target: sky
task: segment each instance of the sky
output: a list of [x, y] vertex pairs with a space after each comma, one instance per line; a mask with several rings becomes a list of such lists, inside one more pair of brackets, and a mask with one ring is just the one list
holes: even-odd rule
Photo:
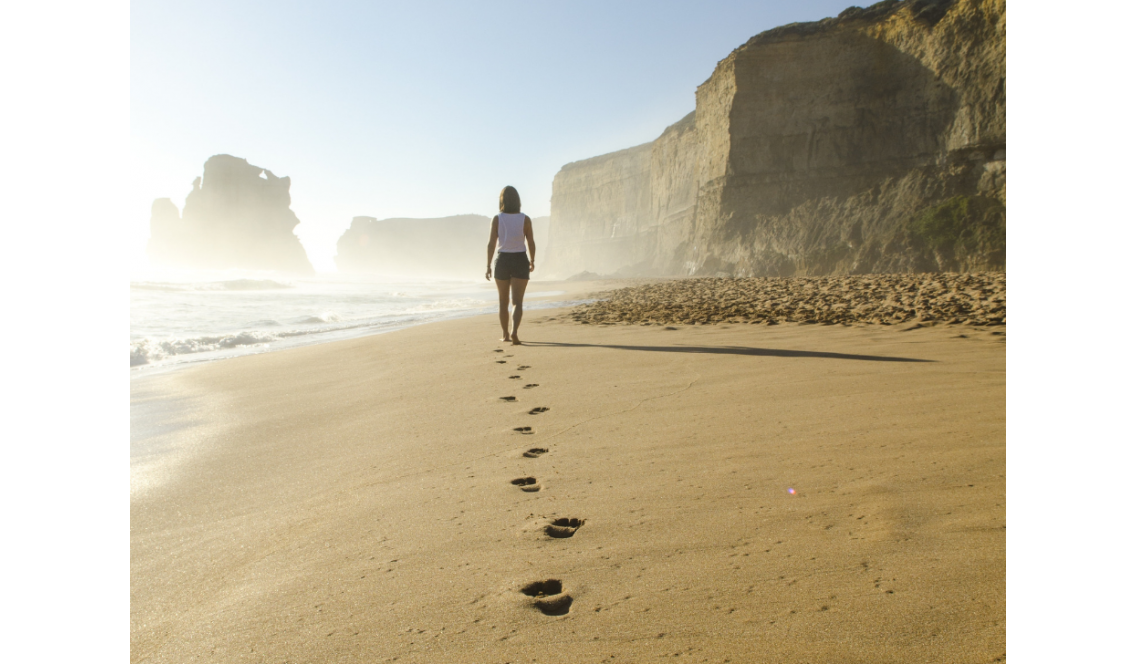
[[500, 188], [510, 183], [520, 191], [524, 210], [532, 217], [548, 215], [553, 176], [564, 164], [651, 141], [695, 107], [695, 88], [710, 76], [718, 62], [752, 36], [775, 26], [838, 15], [852, 0], [652, 2], [207, 2], [133, 2], [130, 6], [130, 149], [133, 175], [129, 206], [132, 259], [144, 266], [151, 202], [169, 197], [180, 209], [205, 161], [214, 154], [231, 154], [291, 179], [292, 206], [302, 223], [295, 229], [317, 271], [334, 271], [335, 244], [354, 216], [427, 218], [472, 213], [493, 216]]

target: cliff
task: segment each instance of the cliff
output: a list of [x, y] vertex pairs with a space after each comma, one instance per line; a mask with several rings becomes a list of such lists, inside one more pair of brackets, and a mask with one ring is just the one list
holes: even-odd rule
[[204, 176], [195, 179], [181, 215], [169, 198], [158, 199], [152, 204], [151, 235], [147, 248], [148, 255], [156, 262], [188, 267], [209, 268], [246, 268], [310, 274], [314, 271], [299, 240], [292, 231], [300, 222], [290, 207], [290, 177], [278, 178], [270, 171], [229, 155], [214, 155], [204, 164]]
[[1005, 268], [1005, 85], [1006, 21], [1005, 0], [911, 0], [882, 2], [866, 9], [850, 8], [835, 18], [778, 28], [755, 36], [719, 63], [710, 78], [696, 90], [696, 110], [649, 144], [564, 166], [553, 182], [550, 269], [564, 276], [582, 271], [651, 275], [781, 276], [886, 272], [996, 270]]
[[588, 271], [612, 271], [612, 266], [632, 265], [651, 258], [655, 240], [650, 234], [650, 175], [652, 144], [640, 146], [566, 165], [555, 175], [549, 236], [548, 262], [553, 270], [561, 266], [573, 266], [573, 272]]
[[[336, 262], [338, 269], [345, 272], [364, 272], [397, 276], [465, 278], [482, 278], [485, 268], [485, 248], [488, 242], [492, 218], [479, 215], [459, 215], [450, 217], [430, 219], [394, 218], [381, 220], [371, 217], [354, 217], [349, 228], [338, 240]], [[532, 218], [535, 239], [538, 249], [538, 272], [548, 226], [548, 217]]]

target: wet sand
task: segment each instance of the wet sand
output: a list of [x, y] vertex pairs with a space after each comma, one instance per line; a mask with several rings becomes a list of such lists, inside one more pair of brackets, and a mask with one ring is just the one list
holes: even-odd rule
[[137, 380], [133, 389], [185, 400], [195, 414], [170, 433], [179, 458], [131, 498], [131, 658], [133, 662], [246, 661], [554, 662], [565, 661], [991, 662], [1005, 659], [1005, 327], [953, 325], [581, 325], [565, 309], [528, 315], [521, 348], [500, 344], [493, 315], [438, 323], [371, 337], [228, 360]]

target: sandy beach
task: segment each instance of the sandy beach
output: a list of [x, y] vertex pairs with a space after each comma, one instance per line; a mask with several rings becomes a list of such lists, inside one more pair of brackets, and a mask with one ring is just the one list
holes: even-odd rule
[[388, 334], [225, 360], [132, 381], [132, 410], [168, 423], [153, 428], [151, 460], [131, 469], [131, 662], [631, 662], [669, 660], [700, 662], [1004, 662], [1006, 647], [1005, 317], [957, 325], [905, 314], [906, 324], [745, 324], [745, 316], [713, 324], [581, 324], [582, 310], [559, 309], [527, 314], [522, 347], [496, 342], [496, 316], [481, 316], [414, 327]]

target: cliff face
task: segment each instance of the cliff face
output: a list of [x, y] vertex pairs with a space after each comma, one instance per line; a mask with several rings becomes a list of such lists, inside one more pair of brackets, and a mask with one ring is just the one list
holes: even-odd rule
[[[696, 112], [668, 129], [653, 144], [568, 165], [553, 180], [551, 253], [559, 270], [674, 275], [700, 274], [736, 276], [1001, 269], [1005, 266], [1005, 0], [908, 0], [846, 10], [839, 17], [808, 24], [793, 24], [758, 35], [725, 58], [696, 93]], [[650, 165], [619, 181], [603, 166], [631, 150], [646, 152], [650, 146]], [[635, 219], [636, 232], [609, 235], [624, 245], [616, 255], [606, 252], [604, 239], [614, 218]], [[633, 189], [641, 207], [613, 206], [610, 201]], [[597, 257], [591, 265], [574, 263], [573, 242]]]
[[648, 257], [652, 246], [651, 237], [645, 237], [646, 227], [650, 222], [650, 175], [652, 143], [565, 165], [557, 174], [554, 180], [549, 243], [548, 262], [550, 266], [578, 266], [580, 271], [612, 271], [612, 266], [633, 265]]
[[226, 155], [215, 155], [205, 162], [204, 176], [195, 179], [181, 215], [170, 199], [157, 199], [152, 206], [151, 235], [147, 249], [149, 256], [157, 262], [189, 267], [262, 269], [307, 274], [314, 272], [304, 249], [292, 230], [300, 223], [290, 206], [290, 179], [277, 177], [266, 169], [251, 165], [246, 160]]
[[[483, 277], [485, 269], [485, 248], [488, 242], [492, 218], [479, 215], [459, 215], [434, 219], [395, 218], [380, 220], [370, 217], [354, 217], [349, 228], [338, 241], [336, 261], [338, 269], [345, 272], [385, 274], [390, 276], [441, 277], [469, 279]], [[531, 218], [538, 251], [538, 270], [548, 230], [548, 217]]]

